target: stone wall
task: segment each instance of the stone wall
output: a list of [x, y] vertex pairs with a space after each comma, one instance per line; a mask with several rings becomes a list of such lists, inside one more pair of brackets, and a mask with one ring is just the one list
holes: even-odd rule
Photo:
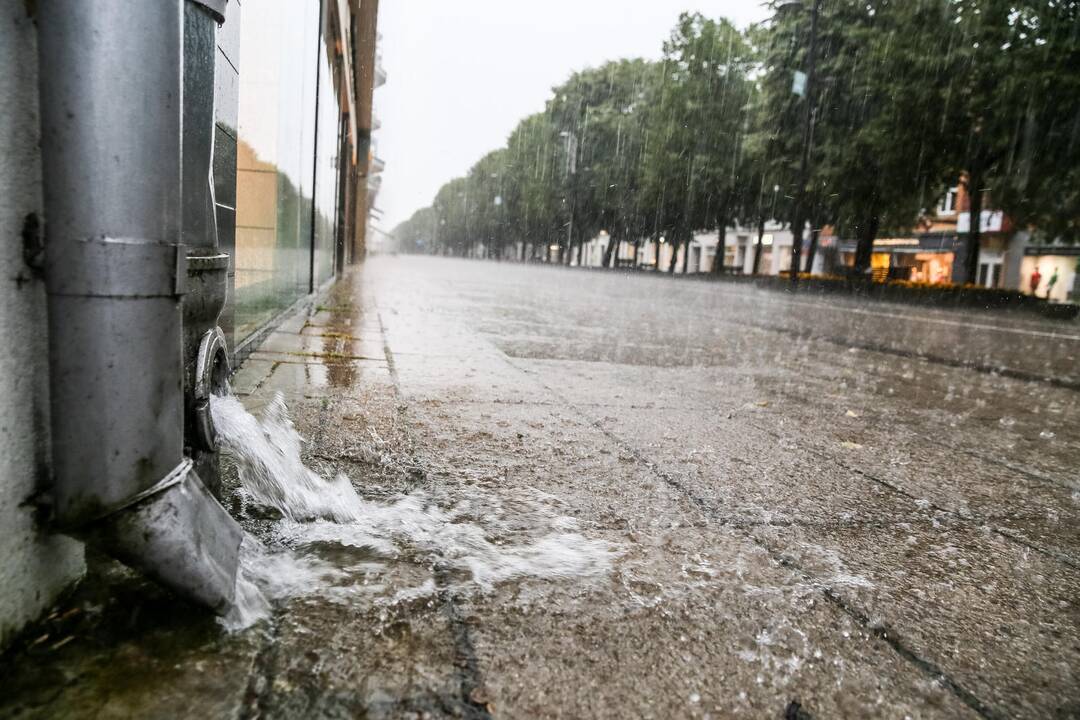
[[64, 537], [45, 533], [36, 516], [34, 500], [48, 475], [48, 366], [44, 283], [24, 259], [24, 234], [35, 237], [34, 226], [41, 227], [41, 179], [37, 93], [37, 54], [35, 25], [27, 13], [31, 3], [13, 2], [0, 4], [0, 66], [9, 70], [0, 74], [0, 334], [3, 349], [0, 353], [0, 648], [6, 647], [14, 635], [51, 605], [56, 596], [84, 573], [82, 544]]

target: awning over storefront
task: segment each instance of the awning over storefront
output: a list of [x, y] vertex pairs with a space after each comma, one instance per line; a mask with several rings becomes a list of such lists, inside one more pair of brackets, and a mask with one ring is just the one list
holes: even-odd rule
[[[925, 233], [917, 236], [881, 238], [876, 239], [873, 246], [873, 253], [931, 253], [958, 252], [963, 246], [963, 240], [956, 233]], [[854, 253], [858, 242], [851, 240], [840, 240], [839, 247], [841, 252]]]

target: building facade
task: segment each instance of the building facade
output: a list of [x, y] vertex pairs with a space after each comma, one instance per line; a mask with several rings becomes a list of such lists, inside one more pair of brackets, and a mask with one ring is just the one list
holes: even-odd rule
[[[973, 284], [981, 287], [1017, 290], [1059, 303], [1076, 298], [1077, 259], [1080, 253], [1073, 245], [1060, 242], [1037, 243], [1029, 230], [1016, 227], [1005, 213], [992, 207], [992, 197], [984, 197], [984, 209], [980, 214], [980, 242], [978, 266], [975, 278], [966, 278], [963, 260], [972, 223], [969, 198], [964, 182], [948, 189], [939, 204], [921, 219], [915, 233], [875, 239], [871, 262], [872, 270], [876, 279], [897, 279], [930, 284]], [[839, 242], [841, 263], [850, 266], [854, 264], [856, 244], [852, 239]]]
[[236, 146], [234, 166], [224, 159], [214, 168], [224, 186], [235, 177], [235, 238], [233, 300], [224, 313], [231, 316], [233, 341], [241, 348], [282, 311], [330, 282], [345, 265], [364, 257], [369, 215], [373, 207], [372, 168], [377, 165], [372, 148], [373, 123], [372, 95], [381, 73], [376, 46], [377, 0], [334, 0], [299, 2], [295, 0], [245, 0], [228, 5], [237, 18], [228, 17], [219, 34], [234, 44], [238, 60], [223, 71], [236, 70], [237, 106], [233, 115], [218, 123], [219, 132], [227, 137], [231, 120]]
[[24, 3], [4, 3], [0, 8], [0, 62], [6, 68], [19, 68], [19, 72], [0, 72], [0, 124], [4, 145], [0, 161], [0, 275], [0, 322], [5, 348], [0, 354], [0, 502], [0, 610], [0, 648], [6, 646], [21, 627], [44, 611], [60, 593], [85, 572], [82, 545], [73, 539], [46, 533], [35, 511], [35, 500], [47, 485], [49, 437], [48, 409], [48, 364], [42, 361], [47, 354], [45, 289], [34, 257], [42, 220], [42, 170], [38, 145], [40, 141], [36, 29]]

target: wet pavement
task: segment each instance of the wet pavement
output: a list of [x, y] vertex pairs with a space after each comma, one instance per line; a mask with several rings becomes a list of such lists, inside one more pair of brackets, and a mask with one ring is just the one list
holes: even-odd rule
[[287, 320], [243, 365], [232, 388], [255, 413], [281, 392], [305, 443], [303, 459], [325, 478], [345, 473], [369, 506], [370, 527], [288, 522], [236, 495], [229, 504], [251, 533], [295, 563], [270, 619], [228, 635], [214, 622], [105, 560], [94, 559], [95, 575], [4, 663], [0, 718], [236, 717], [243, 718], [433, 717], [1080, 718], [1080, 408], [1077, 380], [1080, 326], [1018, 314], [950, 312], [822, 297], [796, 297], [728, 284], [480, 262], [401, 257], [372, 259], [308, 311]]

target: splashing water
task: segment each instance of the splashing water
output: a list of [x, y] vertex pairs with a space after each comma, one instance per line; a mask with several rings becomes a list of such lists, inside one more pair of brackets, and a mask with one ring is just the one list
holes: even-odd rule
[[[405, 559], [417, 564], [448, 569], [455, 581], [487, 591], [499, 582], [528, 577], [555, 579], [606, 574], [619, 551], [607, 542], [588, 539], [578, 532], [577, 520], [553, 512], [550, 497], [539, 492], [510, 497], [462, 488], [442, 498], [418, 490], [385, 503], [361, 499], [345, 474], [328, 481], [302, 463], [300, 452], [304, 441], [291, 422], [283, 397], [277, 393], [258, 418], [248, 412], [235, 396], [212, 397], [211, 408], [222, 452], [236, 464], [242, 488], [256, 503], [276, 508], [284, 517], [271, 530], [275, 540], [292, 549], [320, 543], [367, 550], [381, 561]], [[241, 551], [242, 577], [238, 580], [236, 608], [225, 621], [226, 628], [241, 629], [267, 615], [272, 601], [310, 592], [326, 591], [349, 580], [347, 571], [317, 559], [272, 550], [248, 536]], [[389, 603], [435, 593], [434, 583], [428, 581], [417, 588], [399, 588], [390, 594]]]
[[327, 563], [285, 552], [273, 552], [251, 535], [245, 535], [240, 548], [240, 569], [232, 608], [220, 621], [227, 630], [234, 631], [246, 629], [270, 614], [272, 602], [302, 594], [312, 588], [327, 584], [340, 577], [343, 573]]
[[283, 396], [279, 393], [272, 398], [259, 419], [247, 412], [236, 396], [214, 396], [211, 401], [212, 416], [224, 453], [236, 463], [242, 485], [256, 502], [275, 508], [286, 517], [298, 520], [324, 518], [340, 522], [361, 520], [361, 501], [347, 477], [340, 475], [333, 481], [326, 481], [302, 462], [300, 453], [303, 440], [292, 424]]

